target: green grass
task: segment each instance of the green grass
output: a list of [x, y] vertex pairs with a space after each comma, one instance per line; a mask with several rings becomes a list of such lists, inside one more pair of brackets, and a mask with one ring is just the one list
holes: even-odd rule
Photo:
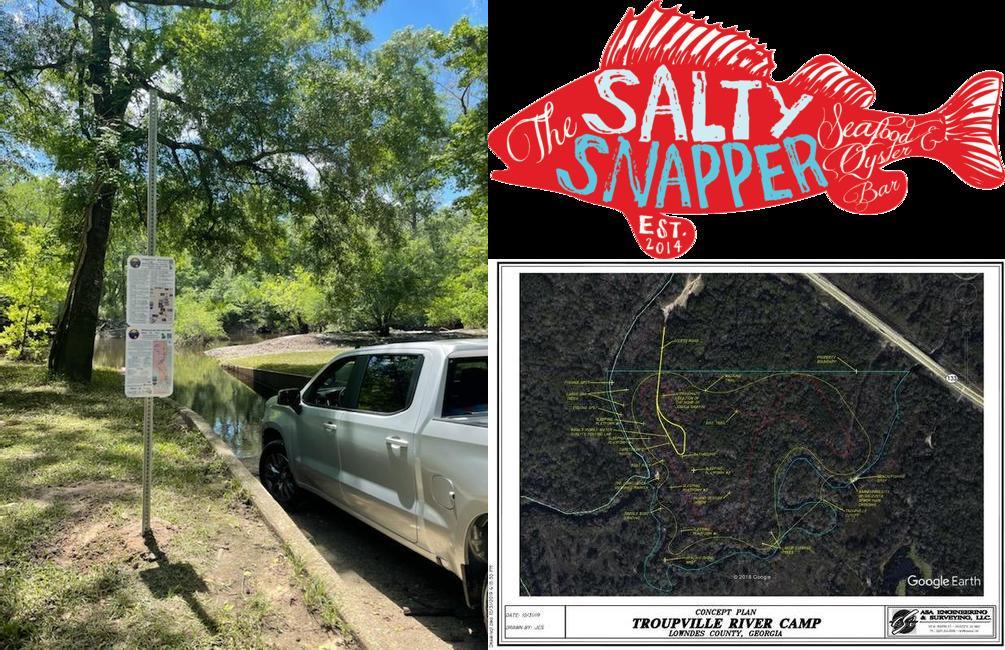
[[[126, 399], [122, 393], [122, 375], [98, 368], [90, 385], [48, 381], [44, 366], [0, 362], [0, 649], [23, 647], [64, 648], [132, 647], [269, 647], [274, 622], [292, 626], [284, 617], [294, 615], [275, 600], [276, 582], [283, 582], [296, 591], [300, 572], [278, 552], [257, 550], [261, 539], [244, 536], [256, 515], [246, 505], [247, 496], [202, 436], [186, 428], [168, 403], [155, 400], [152, 515], [161, 557], [149, 563], [140, 555], [148, 549], [140, 536], [140, 501], [142, 400]], [[255, 584], [255, 590], [242, 590], [241, 570]], [[228, 545], [233, 552], [221, 562], [221, 546]], [[304, 598], [318, 598], [305, 590]]]
[[270, 370], [308, 376], [312, 376], [333, 358], [349, 348], [333, 348], [329, 350], [302, 352], [289, 352], [243, 357], [225, 360], [221, 363], [228, 365], [254, 369]]
[[351, 630], [342, 618], [335, 602], [319, 580], [308, 573], [302, 559], [294, 553], [290, 547], [284, 544], [284, 553], [293, 565], [297, 582], [304, 595], [304, 601], [310, 611], [321, 623], [327, 629], [340, 632], [344, 636], [351, 636]]

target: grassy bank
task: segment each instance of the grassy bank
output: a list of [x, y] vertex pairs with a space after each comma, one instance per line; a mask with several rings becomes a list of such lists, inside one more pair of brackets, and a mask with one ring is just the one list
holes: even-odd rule
[[323, 350], [267, 354], [226, 359], [225, 364], [247, 368], [269, 370], [309, 376], [313, 375], [324, 366], [335, 356], [349, 348], [333, 348]]
[[44, 367], [0, 362], [0, 647], [269, 647], [341, 645], [347, 642], [331, 607], [318, 608], [316, 594], [304, 593], [296, 567], [201, 435], [187, 429], [166, 402], [157, 402], [155, 412], [154, 484], [152, 498], [154, 539], [148, 542], [140, 535], [141, 401], [124, 398], [120, 374], [98, 369], [90, 386], [47, 382]]

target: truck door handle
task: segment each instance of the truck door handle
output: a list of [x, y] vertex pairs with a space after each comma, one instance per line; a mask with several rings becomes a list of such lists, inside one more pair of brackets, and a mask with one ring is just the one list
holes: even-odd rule
[[337, 424], [333, 422], [327, 421], [329, 422], [324, 422], [322, 425], [325, 429], [329, 431], [334, 432], [337, 430]]
[[397, 436], [389, 436], [385, 438], [386, 443], [393, 448], [408, 448], [408, 441], [401, 438]]

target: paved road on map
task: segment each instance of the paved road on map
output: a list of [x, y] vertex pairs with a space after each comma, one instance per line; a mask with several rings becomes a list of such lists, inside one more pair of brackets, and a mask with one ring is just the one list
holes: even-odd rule
[[[934, 374], [941, 382], [952, 390], [960, 393], [983, 411], [983, 398], [980, 392], [960, 381], [948, 370], [939, 364], [875, 315], [828, 280], [819, 274], [806, 272], [806, 277], [820, 289], [844, 305], [857, 317], [899, 347]], [[951, 382], [950, 376], [955, 377]]]

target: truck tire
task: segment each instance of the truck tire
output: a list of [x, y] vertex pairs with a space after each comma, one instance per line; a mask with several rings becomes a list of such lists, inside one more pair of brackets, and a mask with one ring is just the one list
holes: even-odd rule
[[259, 464], [259, 477], [262, 484], [273, 498], [282, 506], [287, 509], [293, 508], [299, 499], [300, 492], [292, 473], [284, 443], [280, 440], [274, 440], [266, 445], [262, 451]]
[[482, 594], [483, 624], [487, 634], [489, 634], [487, 618], [487, 571], [486, 575], [483, 579]]

